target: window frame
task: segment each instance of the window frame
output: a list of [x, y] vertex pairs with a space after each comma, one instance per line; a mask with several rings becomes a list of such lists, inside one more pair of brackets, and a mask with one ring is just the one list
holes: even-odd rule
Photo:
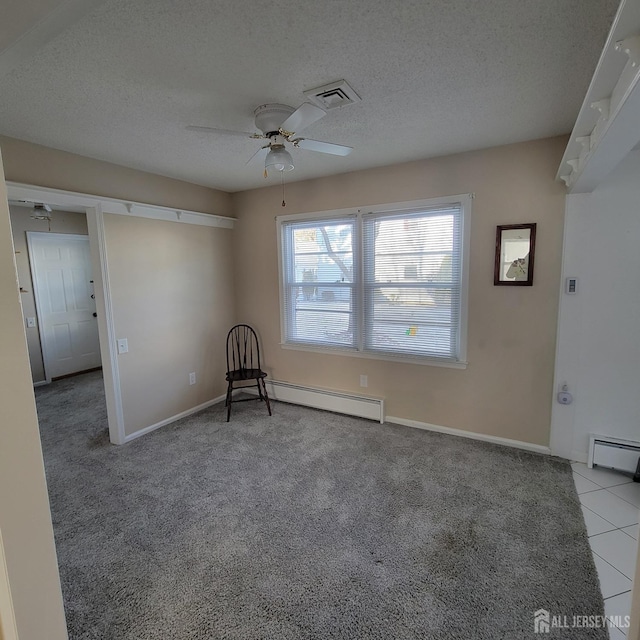
[[[463, 369], [467, 367], [467, 344], [470, 239], [473, 193], [344, 209], [276, 216], [278, 265], [280, 329], [280, 346], [284, 349], [321, 353], [351, 357], [451, 368]], [[365, 345], [364, 268], [363, 217], [368, 214], [386, 213], [395, 214], [411, 213], [422, 208], [430, 209], [450, 205], [459, 205], [462, 217], [461, 226], [460, 305], [457, 358], [392, 353], [364, 350]], [[286, 264], [284, 266], [283, 223], [313, 221], [328, 221], [332, 219], [342, 219], [346, 217], [355, 217], [356, 221], [353, 239], [354, 267], [354, 290], [357, 297], [360, 313], [356, 315], [357, 331], [356, 348], [290, 342], [286, 342], [286, 303], [285, 292], [288, 284], [286, 278]]]

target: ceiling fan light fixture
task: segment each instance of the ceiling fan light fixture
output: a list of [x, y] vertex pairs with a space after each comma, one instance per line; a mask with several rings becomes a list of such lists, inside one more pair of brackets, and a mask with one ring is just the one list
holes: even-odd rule
[[293, 160], [290, 153], [282, 146], [273, 146], [269, 151], [265, 159], [265, 170], [269, 170], [272, 169], [281, 172], [293, 170], [294, 167]]
[[37, 220], [44, 220], [51, 221], [52, 217], [52, 209], [49, 205], [41, 203], [33, 203], [33, 209], [31, 217]]

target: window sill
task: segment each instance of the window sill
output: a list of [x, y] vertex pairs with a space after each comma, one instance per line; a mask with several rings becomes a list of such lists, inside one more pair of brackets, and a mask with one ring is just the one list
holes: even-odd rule
[[383, 354], [357, 351], [348, 349], [333, 348], [299, 344], [281, 343], [280, 345], [282, 349], [289, 350], [300, 351], [359, 358], [425, 366], [440, 367], [465, 370], [469, 362], [463, 361], [454, 361], [427, 357], [395, 356], [388, 354]]

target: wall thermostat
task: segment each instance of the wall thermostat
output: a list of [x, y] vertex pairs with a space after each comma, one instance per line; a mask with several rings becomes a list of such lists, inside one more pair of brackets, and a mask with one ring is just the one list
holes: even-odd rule
[[565, 290], [566, 294], [572, 295], [577, 293], [577, 278], [573, 277], [567, 277], [565, 284]]

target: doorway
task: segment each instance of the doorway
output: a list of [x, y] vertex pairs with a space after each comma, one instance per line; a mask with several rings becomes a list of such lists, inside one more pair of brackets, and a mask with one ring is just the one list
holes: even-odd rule
[[94, 289], [88, 236], [84, 235], [38, 232], [27, 232], [27, 238], [44, 366], [46, 379], [49, 380], [101, 367], [101, 363]]

